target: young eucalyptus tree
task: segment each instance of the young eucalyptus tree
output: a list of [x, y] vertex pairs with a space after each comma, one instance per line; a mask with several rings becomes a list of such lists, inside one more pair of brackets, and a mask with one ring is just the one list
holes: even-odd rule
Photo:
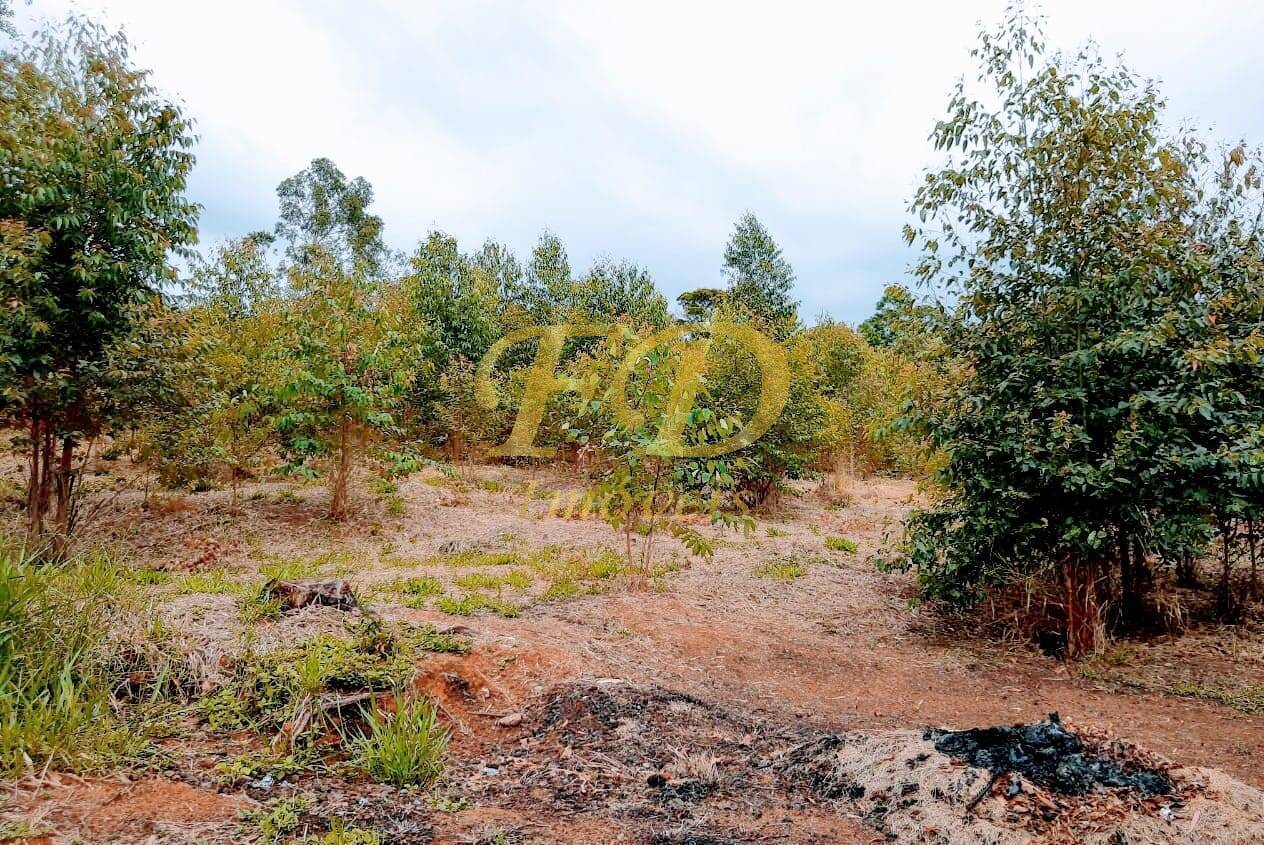
[[100, 392], [109, 390], [109, 352], [141, 322], [146, 306], [174, 274], [168, 259], [194, 241], [197, 207], [185, 197], [186, 181], [193, 164], [191, 122], [150, 82], [148, 72], [132, 65], [126, 39], [73, 16], [65, 24], [47, 29], [0, 52], [0, 314], [0, 414], [29, 431], [28, 526], [33, 534], [44, 533], [52, 492], [56, 490], [56, 529], [62, 536], [68, 532], [75, 451], [79, 438], [102, 430]]

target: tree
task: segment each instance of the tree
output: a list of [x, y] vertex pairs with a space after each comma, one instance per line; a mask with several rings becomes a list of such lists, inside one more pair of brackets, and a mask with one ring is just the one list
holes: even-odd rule
[[574, 309], [580, 305], [578, 288], [573, 278], [567, 254], [560, 238], [546, 230], [541, 236], [527, 266], [521, 300], [537, 325], [554, 324], [568, 319]]
[[661, 329], [669, 323], [667, 300], [657, 291], [648, 271], [628, 261], [614, 262], [607, 260], [597, 261], [580, 282], [584, 300], [583, 307], [588, 319], [594, 321], [606, 321], [623, 317], [629, 318], [633, 324]]
[[[78, 17], [63, 26], [44, 30], [31, 42], [0, 53], [0, 216], [4, 232], [0, 298], [6, 303], [0, 321], [0, 360], [5, 361], [1, 414], [29, 429], [30, 473], [27, 513], [30, 532], [43, 533], [52, 488], [58, 489], [57, 527], [62, 536], [68, 531], [74, 455], [77, 439], [102, 427], [87, 399], [110, 350], [136, 327], [142, 307], [173, 274], [167, 258], [194, 240], [197, 207], [185, 198], [186, 179], [193, 164], [191, 122], [149, 82], [148, 73], [129, 64], [127, 42]], [[54, 441], [60, 441], [59, 455], [54, 458]]]
[[277, 399], [283, 369], [284, 309], [279, 282], [265, 255], [272, 238], [262, 232], [218, 246], [211, 260], [197, 263], [190, 279], [192, 307], [189, 312], [191, 329], [205, 365], [205, 395], [200, 399], [200, 430], [211, 439], [213, 455], [225, 466], [235, 507], [240, 479], [254, 475], [267, 449], [275, 443], [275, 421], [279, 410]]
[[[928, 174], [911, 205], [918, 222], [904, 234], [922, 250], [916, 273], [923, 282], [960, 294], [944, 334], [949, 349], [968, 371], [938, 405], [922, 409], [918, 421], [935, 446], [946, 451], [943, 500], [910, 518], [897, 565], [917, 569], [925, 596], [966, 605], [992, 587], [1033, 573], [1060, 584], [1067, 654], [1088, 652], [1112, 623], [1137, 621], [1153, 583], [1152, 561], [1203, 553], [1191, 520], [1231, 516], [1229, 464], [1259, 478], [1260, 451], [1242, 439], [1245, 419], [1259, 420], [1260, 400], [1221, 371], [1214, 385], [1201, 361], [1211, 357], [1218, 305], [1212, 295], [1217, 250], [1199, 236], [1201, 143], [1187, 136], [1166, 137], [1160, 123], [1162, 104], [1154, 84], [1085, 50], [1071, 56], [1046, 54], [1038, 24], [1018, 6], [995, 33], [983, 32], [976, 52], [985, 92], [976, 97], [960, 83], [932, 137], [949, 158], [942, 169]], [[1228, 328], [1242, 361], [1259, 328], [1257, 304], [1250, 319]], [[1254, 230], [1251, 222], [1220, 214], [1211, 229]]]
[[331, 160], [324, 158], [313, 159], [308, 168], [282, 182], [277, 189], [280, 205], [280, 218], [276, 228], [278, 235], [288, 242], [287, 255], [294, 264], [301, 265], [311, 262], [324, 265], [334, 262], [345, 272], [378, 273], [388, 254], [382, 238], [383, 220], [367, 211], [373, 200], [373, 187], [361, 176], [349, 181]]
[[913, 292], [903, 285], [893, 284], [886, 287], [873, 315], [859, 325], [860, 334], [874, 347], [893, 349], [907, 356], [920, 360], [942, 360], [946, 355], [941, 336], [942, 328], [947, 318], [946, 310], [939, 302], [919, 301]]
[[727, 295], [727, 291], [715, 288], [698, 288], [679, 294], [676, 300], [681, 307], [686, 322], [706, 322], [712, 319], [717, 310], [723, 306]]
[[[615, 327], [598, 348], [581, 356], [578, 379], [583, 385], [576, 414], [564, 426], [567, 437], [582, 446], [601, 450], [600, 478], [595, 497], [600, 515], [623, 536], [625, 561], [629, 572], [637, 574], [639, 585], [645, 587], [653, 573], [656, 543], [665, 533], [678, 540], [690, 553], [706, 558], [714, 554], [714, 544], [690, 524], [687, 513], [705, 513], [713, 524], [750, 531], [754, 524], [744, 508], [724, 509], [723, 495], [733, 490], [732, 462], [727, 455], [708, 459], [664, 456], [656, 447], [669, 418], [679, 410], [673, 407], [674, 386], [683, 375], [679, 372], [684, 356], [678, 339], [658, 343], [635, 332], [626, 320]], [[693, 407], [683, 421], [683, 441], [691, 445], [718, 442], [741, 426], [737, 419], [721, 417], [708, 407]], [[629, 355], [634, 356], [629, 373], [619, 374]], [[626, 414], [612, 413], [616, 406], [626, 408]]]
[[[500, 305], [503, 317], [506, 310], [514, 306], [524, 312], [529, 308], [524, 286], [524, 274], [520, 263], [509, 248], [493, 240], [489, 240], [469, 259], [475, 271], [481, 275], [495, 292]], [[522, 324], [514, 327], [521, 328]]]
[[[344, 273], [332, 258], [320, 262], [315, 251], [309, 252], [302, 268], [291, 270], [291, 283], [299, 295], [287, 312], [289, 349], [278, 399], [283, 409], [277, 420], [277, 428], [292, 459], [287, 470], [314, 477], [313, 459], [327, 462], [331, 481], [330, 519], [341, 522], [348, 517], [349, 483], [356, 462], [367, 451], [388, 442], [399, 431], [395, 412], [407, 398], [420, 368], [417, 338], [407, 309], [388, 302], [379, 283], [359, 271]], [[390, 450], [377, 449], [378, 456], [386, 457]]]
[[330, 464], [331, 491], [330, 518], [340, 522], [348, 517], [349, 480], [359, 457], [398, 433], [395, 412], [409, 394], [423, 363], [419, 360], [420, 337], [402, 288], [386, 284], [381, 276], [386, 257], [381, 220], [368, 210], [374, 192], [362, 177], [350, 181], [327, 159], [316, 159], [308, 169], [282, 182], [277, 191], [282, 205], [278, 233], [288, 241], [288, 283], [297, 296], [286, 312], [287, 328], [284, 373], [277, 397], [282, 409], [276, 424], [291, 460], [288, 470], [314, 476], [313, 459]]
[[795, 277], [793, 270], [783, 256], [782, 251], [768, 232], [753, 214], [747, 212], [739, 220], [725, 250], [724, 259], [724, 273], [728, 283], [729, 301], [743, 308], [768, 326], [775, 327], [775, 339], [781, 340], [788, 336], [797, 324], [798, 303], [791, 298]]
[[[456, 239], [434, 230], [409, 259], [410, 270], [403, 283], [418, 319], [429, 328], [428, 355], [438, 373], [455, 357], [461, 357], [468, 361], [478, 361], [501, 333], [498, 290], [501, 282], [461, 254]], [[504, 268], [492, 267], [492, 273]]]

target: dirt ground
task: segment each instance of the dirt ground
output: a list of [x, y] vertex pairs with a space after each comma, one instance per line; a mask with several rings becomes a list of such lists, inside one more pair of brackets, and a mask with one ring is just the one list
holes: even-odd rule
[[[336, 526], [321, 519], [325, 490], [277, 483], [247, 485], [239, 513], [223, 491], [146, 498], [128, 487], [91, 516], [90, 531], [134, 551], [139, 565], [255, 582], [262, 567], [286, 565], [305, 575], [346, 578], [367, 607], [389, 620], [457, 629], [473, 641], [470, 654], [432, 656], [419, 665], [415, 686], [438, 702], [453, 733], [447, 790], [462, 801], [444, 810], [418, 795], [336, 778], [301, 776], [269, 788], [217, 788], [207, 771], [249, 739], [208, 736], [195, 726], [164, 742], [178, 762], [163, 774], [135, 771], [88, 779], [48, 773], [11, 785], [2, 816], [25, 821], [49, 842], [218, 842], [250, 839], [238, 815], [283, 795], [312, 795], [322, 813], [384, 829], [387, 842], [658, 842], [1099, 842], [1114, 829], [1020, 820], [1001, 798], [986, 797], [968, 837], [931, 820], [930, 799], [912, 810], [895, 797], [843, 799], [800, 787], [787, 761], [826, 736], [851, 736], [850, 747], [911, 755], [923, 753], [922, 730], [1033, 722], [1055, 711], [1079, 730], [1127, 740], [1183, 769], [1200, 792], [1182, 806], [1126, 810], [1152, 822], [1161, 810], [1171, 830], [1142, 826], [1110, 841], [1264, 842], [1264, 806], [1256, 806], [1264, 770], [1264, 630], [1209, 629], [1122, 645], [1085, 664], [1064, 664], [1024, 642], [995, 640], [910, 605], [911, 577], [879, 573], [870, 560], [918, 497], [912, 483], [884, 478], [856, 483], [846, 506], [828, 506], [807, 484], [760, 519], [751, 535], [723, 534], [712, 560], [693, 560], [668, 540], [659, 549], [660, 570], [645, 589], [613, 577], [575, 596], [550, 597], [539, 578], [527, 588], [496, 588], [518, 615], [444, 613], [436, 599], [406, 603], [390, 586], [411, 577], [435, 577], [453, 597], [472, 569], [434, 561], [470, 551], [527, 556], [553, 546], [594, 558], [622, 542], [601, 520], [548, 516], [549, 491], [575, 488], [576, 479], [545, 471], [482, 466], [447, 475], [427, 470], [387, 497], [365, 495], [354, 522]], [[346, 612], [312, 607], [269, 622], [245, 623], [230, 592], [174, 590], [170, 584], [153, 588], [162, 618], [212, 650], [232, 654], [248, 626], [259, 642], [289, 642], [342, 626]], [[942, 793], [961, 771], [945, 764], [939, 774], [916, 787]], [[103, 463], [95, 482], [106, 492], [122, 473]], [[769, 577], [770, 562], [800, 566], [798, 577]], [[1225, 806], [1237, 801], [1219, 833], [1208, 827]], [[827, 548], [830, 537], [854, 541], [855, 552]], [[665, 772], [666, 786], [647, 782], [646, 773]]]

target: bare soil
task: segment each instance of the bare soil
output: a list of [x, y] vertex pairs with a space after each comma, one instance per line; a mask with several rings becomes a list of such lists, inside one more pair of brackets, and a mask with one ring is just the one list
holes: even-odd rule
[[[261, 567], [283, 563], [349, 581], [365, 607], [392, 621], [459, 629], [474, 641], [469, 655], [431, 655], [419, 663], [414, 687], [435, 700], [453, 735], [442, 808], [430, 798], [339, 775], [297, 775], [269, 788], [217, 787], [209, 772], [215, 763], [262, 744], [258, 738], [210, 736], [191, 719], [184, 733], [164, 742], [171, 768], [86, 779], [43, 773], [12, 785], [2, 816], [39, 823], [53, 842], [246, 842], [257, 832], [237, 819], [242, 809], [300, 793], [311, 797], [310, 830], [331, 817], [383, 830], [385, 842], [691, 843], [1051, 842], [1264, 842], [1264, 719], [1251, 693], [1264, 687], [1264, 633], [1257, 628], [1207, 629], [1123, 645], [1087, 664], [1060, 663], [1024, 641], [997, 641], [910, 604], [912, 578], [879, 573], [870, 561], [918, 498], [913, 483], [886, 478], [855, 483], [852, 503], [831, 509], [806, 485], [761, 517], [754, 534], [721, 534], [714, 559], [696, 560], [664, 543], [662, 569], [645, 590], [620, 577], [587, 586], [584, 595], [547, 601], [541, 577], [524, 589], [497, 588], [519, 615], [442, 613], [432, 598], [409, 608], [392, 583], [426, 575], [456, 597], [462, 576], [522, 567], [445, 565], [436, 556], [473, 549], [526, 556], [552, 545], [590, 557], [621, 546], [621, 538], [600, 520], [550, 517], [540, 492], [576, 488], [575, 478], [541, 470], [474, 466], [451, 478], [427, 471], [403, 484], [393, 507], [366, 496], [349, 525], [324, 522], [325, 489], [273, 483], [248, 485], [235, 512], [224, 491], [154, 497], [126, 488], [93, 518], [90, 531], [134, 551], [139, 565], [258, 582]], [[1002, 779], [967, 811], [990, 775], [937, 753], [922, 731], [1035, 722], [1055, 711], [1079, 732], [1169, 766], [1181, 792], [1165, 801], [1108, 792], [1078, 801], [1052, 796], [1028, 782], [1013, 796]], [[233, 594], [177, 591], [170, 585], [154, 587], [158, 613], [211, 653], [233, 654], [246, 628]], [[310, 607], [251, 625], [257, 648], [342, 628], [348, 611]], [[103, 462], [96, 477], [102, 489], [121, 484], [128, 468]], [[796, 562], [805, 573], [787, 581], [766, 576], [763, 565]], [[819, 789], [823, 771], [864, 791]], [[826, 548], [827, 537], [845, 537], [858, 545], [855, 554]]]

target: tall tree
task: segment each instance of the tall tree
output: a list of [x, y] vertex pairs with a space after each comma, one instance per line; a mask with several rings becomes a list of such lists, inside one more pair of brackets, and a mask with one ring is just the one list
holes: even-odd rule
[[348, 180], [329, 159], [315, 159], [309, 168], [282, 182], [277, 191], [282, 208], [277, 232], [288, 241], [288, 282], [298, 297], [288, 311], [287, 360], [279, 399], [282, 407], [276, 422], [294, 471], [314, 475], [313, 461], [327, 463], [331, 482], [330, 518], [339, 522], [348, 516], [350, 478], [362, 455], [388, 442], [398, 430], [396, 411], [410, 392], [420, 367], [418, 327], [397, 286], [388, 285], [383, 277], [386, 256], [381, 219], [369, 211], [374, 190], [364, 178]]
[[0, 360], [5, 361], [0, 413], [30, 429], [30, 481], [27, 508], [30, 531], [42, 533], [52, 488], [57, 488], [58, 529], [67, 532], [76, 441], [102, 425], [88, 397], [103, 371], [109, 350], [137, 326], [144, 306], [174, 274], [167, 259], [193, 241], [198, 208], [185, 197], [186, 180], [193, 163], [191, 122], [129, 61], [127, 40], [78, 17], [43, 31], [32, 40], [0, 53], [0, 244], [0, 298], [6, 303], [0, 316]]
[[580, 283], [587, 318], [596, 321], [607, 321], [626, 316], [636, 325], [664, 328], [669, 322], [667, 301], [656, 288], [648, 271], [628, 261], [616, 262], [600, 259], [585, 275]]
[[798, 316], [798, 303], [791, 297], [796, 275], [779, 247], [766, 229], [753, 214], [748, 212], [739, 219], [726, 247], [724, 255], [724, 272], [729, 288], [729, 301], [766, 324], [780, 340], [786, 338], [796, 327]]
[[676, 301], [681, 307], [686, 322], [706, 322], [712, 319], [716, 312], [723, 306], [728, 294], [726, 290], [714, 288], [698, 288], [679, 294]]
[[[1217, 512], [1223, 466], [1234, 463], [1259, 477], [1260, 453], [1229, 442], [1234, 421], [1261, 409], [1258, 397], [1222, 382], [1213, 392], [1200, 357], [1214, 347], [1207, 330], [1218, 322], [1208, 286], [1217, 251], [1198, 236], [1203, 148], [1193, 137], [1165, 135], [1160, 120], [1163, 105], [1154, 84], [1089, 52], [1047, 55], [1038, 23], [1017, 6], [997, 31], [983, 33], [976, 51], [983, 90], [977, 96], [960, 83], [932, 136], [949, 161], [927, 176], [911, 204], [918, 221], [905, 235], [922, 249], [916, 272], [923, 281], [961, 294], [944, 337], [968, 373], [921, 419], [934, 444], [947, 453], [944, 500], [910, 519], [901, 564], [918, 569], [926, 595], [960, 605], [993, 586], [1036, 573], [1061, 584], [1068, 653], [1075, 655], [1092, 648], [1103, 628], [1137, 616], [1150, 585], [1152, 558], [1201, 553], [1188, 524]], [[1236, 326], [1239, 352], [1259, 330], [1258, 312]], [[1250, 231], [1252, 221], [1219, 215], [1215, 228]]]
[[455, 238], [434, 230], [409, 259], [409, 272], [404, 281], [405, 290], [413, 303], [417, 319], [430, 329], [429, 356], [440, 372], [453, 357], [462, 357], [468, 361], [478, 361], [500, 334], [498, 289], [500, 280], [488, 275], [461, 253]]
[[578, 305], [578, 292], [566, 251], [560, 239], [551, 232], [545, 231], [541, 235], [526, 268], [524, 297], [528, 310], [538, 323], [542, 325], [564, 321]]
[[363, 455], [389, 455], [387, 447], [398, 431], [397, 412], [410, 393], [421, 366], [416, 326], [405, 306], [386, 301], [380, 281], [359, 271], [343, 272], [332, 259], [314, 252], [301, 268], [291, 271], [291, 282], [299, 296], [287, 312], [289, 348], [279, 399], [281, 409], [276, 424], [291, 460], [288, 470], [314, 476], [313, 460], [327, 465], [331, 489], [329, 518], [338, 522], [348, 518], [351, 476]]
[[362, 177], [348, 180], [339, 168], [327, 158], [316, 158], [306, 169], [282, 182], [276, 190], [281, 204], [277, 233], [289, 243], [287, 253], [292, 262], [326, 264], [332, 259], [346, 272], [356, 271], [372, 274], [381, 270], [386, 257], [386, 248], [382, 238], [382, 219], [368, 211], [374, 196], [372, 186]]

